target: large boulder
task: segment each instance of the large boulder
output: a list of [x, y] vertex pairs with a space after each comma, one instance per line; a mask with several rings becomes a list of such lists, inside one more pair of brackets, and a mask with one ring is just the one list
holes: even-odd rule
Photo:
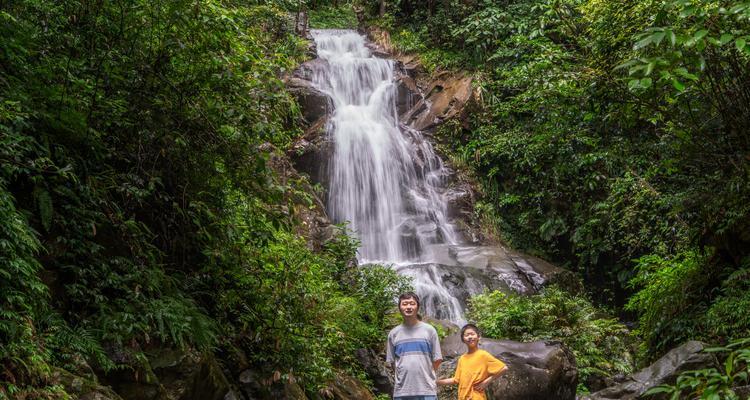
[[355, 354], [358, 361], [364, 370], [368, 377], [373, 383], [373, 387], [376, 393], [388, 395], [392, 394], [394, 389], [394, 374], [392, 369], [389, 365], [385, 363], [384, 356], [379, 356], [376, 352], [371, 349], [363, 349], [356, 350]]
[[[575, 359], [572, 353], [558, 341], [542, 341], [529, 343], [483, 338], [479, 346], [504, 362], [508, 365], [508, 371], [500, 378], [493, 382], [488, 390], [488, 400], [571, 400], [575, 399], [578, 376]], [[445, 359], [438, 372], [441, 377], [453, 376], [459, 356], [467, 350], [458, 333], [445, 338], [440, 345]], [[454, 388], [441, 389], [442, 397], [446, 397], [445, 393], [451, 392]]]
[[401, 116], [401, 122], [417, 130], [422, 131], [434, 128], [444, 121], [459, 115], [472, 97], [472, 77], [459, 74], [451, 74], [446, 72], [438, 75], [429, 85], [422, 100], [418, 101], [410, 110]]
[[194, 399], [217, 400], [228, 400], [239, 398], [216, 359], [212, 355], [191, 351], [186, 351], [164, 347], [153, 347], [145, 351], [146, 359], [142, 361], [127, 360], [128, 356], [120, 361], [126, 361], [131, 368], [112, 371], [104, 375], [104, 379], [123, 400], [189, 400]]
[[75, 399], [88, 400], [122, 400], [122, 398], [110, 388], [100, 384], [95, 376], [86, 374], [80, 375], [75, 374], [60, 368], [55, 368], [52, 372], [50, 377], [52, 383], [63, 386], [68, 394], [73, 395]]
[[268, 156], [267, 166], [274, 171], [275, 178], [282, 186], [288, 186], [292, 181], [300, 190], [291, 190], [284, 193], [288, 201], [282, 202], [293, 206], [292, 210], [286, 210], [300, 222], [294, 228], [297, 235], [306, 239], [309, 248], [316, 251], [321, 249], [324, 244], [341, 230], [332, 223], [328, 216], [323, 202], [320, 198], [321, 194], [317, 192], [311, 184], [302, 178], [290, 160], [290, 156], [285, 155], [269, 143], [264, 143], [258, 148]]
[[307, 124], [311, 124], [328, 115], [334, 110], [333, 102], [329, 96], [318, 89], [314, 87], [313, 83], [307, 80], [301, 79], [297, 77], [292, 77], [286, 81], [288, 90], [297, 100], [300, 106], [304, 120]]
[[323, 398], [337, 400], [374, 400], [374, 397], [371, 391], [360, 381], [347, 374], [341, 373], [337, 373], [335, 380], [326, 392], [326, 396]]
[[342, 372], [338, 372], [333, 380], [329, 385], [318, 392], [309, 396], [295, 379], [282, 379], [278, 376], [264, 379], [262, 374], [257, 371], [248, 369], [242, 372], [238, 379], [241, 385], [243, 394], [250, 400], [375, 400], [372, 392], [360, 381]]
[[411, 77], [404, 73], [397, 75], [395, 83], [396, 85], [396, 107], [398, 115], [402, 115], [409, 111], [415, 104], [421, 100], [421, 96], [415, 80]]
[[316, 121], [307, 129], [302, 137], [298, 138], [289, 150], [288, 155], [297, 170], [306, 174], [310, 177], [312, 182], [321, 184], [324, 187], [328, 187], [329, 182], [328, 171], [328, 166], [336, 146], [331, 137], [327, 136], [326, 129], [329, 117], [325, 116]]
[[650, 388], [663, 384], [672, 384], [676, 381], [676, 377], [683, 371], [707, 368], [716, 364], [716, 360], [711, 354], [702, 352], [704, 344], [697, 341], [690, 341], [672, 350], [651, 365], [626, 377], [624, 381], [616, 385], [604, 389], [583, 397], [582, 400], [632, 400], [637, 399]]
[[238, 379], [243, 395], [247, 398], [253, 400], [309, 400], [301, 386], [293, 379], [281, 379], [278, 375], [275, 379], [266, 377], [258, 371], [249, 369], [242, 371], [239, 375]]

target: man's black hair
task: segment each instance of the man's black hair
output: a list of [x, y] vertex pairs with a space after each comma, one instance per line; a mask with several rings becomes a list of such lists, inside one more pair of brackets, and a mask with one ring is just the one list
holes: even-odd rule
[[411, 299], [412, 299], [417, 303], [418, 309], [420, 305], [420, 301], [419, 297], [416, 293], [412, 292], [405, 292], [399, 296], [398, 301], [399, 307], [402, 300]]
[[475, 331], [480, 338], [482, 336], [481, 332], [477, 326], [473, 324], [469, 323], [465, 325], [464, 325], [461, 330], [461, 339], [463, 342], [463, 339], [465, 331], [471, 329]]

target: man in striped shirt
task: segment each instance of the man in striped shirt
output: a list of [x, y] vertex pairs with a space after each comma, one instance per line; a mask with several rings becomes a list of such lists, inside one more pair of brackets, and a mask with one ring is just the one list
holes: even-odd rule
[[414, 292], [406, 292], [399, 297], [399, 310], [403, 318], [403, 323], [390, 330], [388, 337], [386, 361], [394, 364], [395, 373], [394, 400], [437, 400], [436, 371], [442, 361], [442, 357], [437, 331], [430, 325], [421, 321], [419, 314], [419, 298]]

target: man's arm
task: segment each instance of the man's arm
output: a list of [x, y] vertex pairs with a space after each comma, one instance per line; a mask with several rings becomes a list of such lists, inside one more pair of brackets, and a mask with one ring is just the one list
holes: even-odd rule
[[433, 361], [433, 368], [436, 372], [437, 371], [443, 360], [442, 359], [438, 359]]

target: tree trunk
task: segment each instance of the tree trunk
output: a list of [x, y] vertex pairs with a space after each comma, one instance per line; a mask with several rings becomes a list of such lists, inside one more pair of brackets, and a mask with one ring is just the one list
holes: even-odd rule
[[384, 16], [386, 9], [386, 1], [384, 0], [380, 0], [379, 16], [382, 17]]

